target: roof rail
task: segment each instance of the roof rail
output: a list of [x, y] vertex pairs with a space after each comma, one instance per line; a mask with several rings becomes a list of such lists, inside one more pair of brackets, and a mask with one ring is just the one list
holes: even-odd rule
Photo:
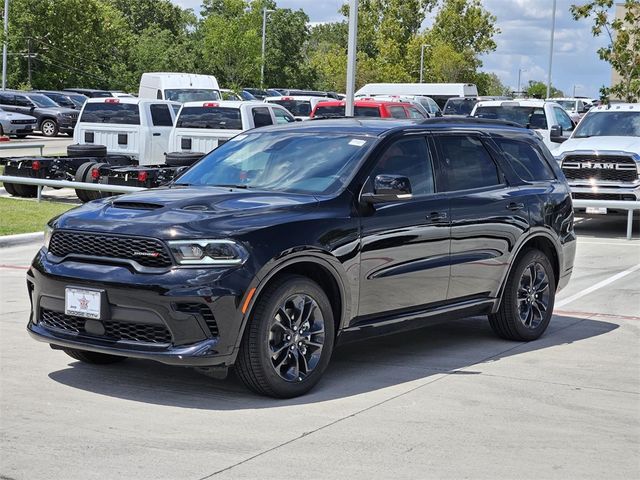
[[480, 124], [502, 126], [507, 126], [521, 128], [527, 128], [516, 122], [504, 120], [473, 117], [470, 116], [466, 117], [444, 117], [438, 117], [425, 119], [422, 124], [446, 123], [451, 124]]

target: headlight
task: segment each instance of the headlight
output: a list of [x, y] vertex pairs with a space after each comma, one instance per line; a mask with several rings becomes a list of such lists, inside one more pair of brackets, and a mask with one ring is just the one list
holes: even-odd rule
[[177, 241], [169, 241], [168, 244], [171, 252], [179, 265], [225, 265], [229, 266], [236, 265], [240, 265], [246, 261], [248, 254], [245, 248], [241, 245], [231, 240], [181, 240]]
[[44, 231], [44, 246], [47, 250], [49, 247], [49, 245], [53, 231], [53, 228], [48, 225], [46, 225]]

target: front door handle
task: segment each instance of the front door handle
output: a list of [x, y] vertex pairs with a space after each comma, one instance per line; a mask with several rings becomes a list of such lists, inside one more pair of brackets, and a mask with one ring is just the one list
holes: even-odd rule
[[507, 205], [507, 209], [513, 211], [523, 210], [525, 207], [524, 203], [514, 202], [512, 202]]
[[446, 212], [432, 212], [427, 216], [427, 220], [434, 222], [446, 221], [448, 217], [448, 216]]
[[161, 136], [161, 133], [153, 133], [153, 136]]

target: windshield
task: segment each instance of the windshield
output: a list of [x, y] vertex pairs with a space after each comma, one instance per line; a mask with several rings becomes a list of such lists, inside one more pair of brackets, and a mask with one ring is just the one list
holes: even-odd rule
[[75, 103], [76, 106], [81, 107], [87, 99], [88, 97], [85, 96], [80, 94], [70, 94], [72, 95], [67, 95], [70, 100]]
[[578, 125], [572, 138], [583, 138], [595, 136], [625, 136], [640, 137], [640, 111], [605, 111], [586, 115]]
[[48, 97], [42, 94], [32, 94], [27, 97], [39, 107], [43, 108], [52, 107], [58, 107], [60, 106]]
[[101, 102], [99, 103], [87, 103], [80, 119], [80, 122], [93, 123], [107, 123], [116, 124], [139, 125], [140, 119], [138, 105], [134, 104], [118, 103], [111, 103]]
[[[314, 114], [315, 118], [323, 118], [345, 117], [345, 107], [336, 105], [337, 106], [318, 106]], [[380, 112], [378, 107], [374, 107], [354, 106], [354, 117], [381, 117]]]
[[481, 106], [476, 109], [474, 116], [478, 118], [496, 119], [510, 121], [520, 124], [524, 127], [529, 126], [535, 129], [546, 129], [546, 117], [542, 107], [530, 107], [508, 106]]
[[567, 100], [553, 100], [560, 105], [563, 109], [571, 111], [575, 111], [576, 107], [576, 103], [575, 101]]
[[205, 107], [183, 107], [176, 124], [177, 128], [227, 129], [238, 130], [242, 130], [242, 124], [240, 112], [239, 108]]
[[182, 103], [194, 101], [220, 100], [219, 91], [212, 89], [164, 89], [165, 100], [177, 101]]
[[50, 93], [44, 95], [50, 98], [59, 105], [65, 107], [74, 108], [76, 104], [67, 97], [61, 94]]
[[478, 101], [474, 99], [464, 98], [450, 98], [447, 102], [443, 111], [444, 115], [469, 115]]
[[374, 142], [371, 138], [349, 135], [321, 133], [313, 134], [280, 131], [274, 132], [243, 134], [237, 136], [213, 151], [192, 167], [176, 181], [176, 185], [228, 186], [310, 194], [333, 194], [340, 190], [347, 182], [355, 170], [356, 165]]
[[282, 106], [295, 116], [309, 116], [312, 109], [310, 100], [279, 100], [271, 100], [268, 102], [278, 104]]

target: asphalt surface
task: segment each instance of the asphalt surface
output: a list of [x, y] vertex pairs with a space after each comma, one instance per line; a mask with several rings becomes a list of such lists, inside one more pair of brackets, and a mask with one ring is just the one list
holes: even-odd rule
[[217, 382], [190, 370], [135, 360], [108, 366], [88, 366], [29, 338], [25, 331], [29, 308], [24, 275], [38, 244], [0, 249], [0, 479], [105, 479], [304, 478], [571, 479], [640, 479], [640, 240], [624, 240], [625, 219], [586, 219], [578, 220], [579, 242], [573, 280], [557, 299], [557, 308], [548, 331], [540, 340], [524, 344], [496, 339], [484, 317], [452, 321], [409, 333], [362, 342], [336, 351], [324, 379], [309, 395], [284, 402], [252, 395], [235, 378]]
[[[35, 134], [37, 135], [28, 135], [25, 139], [17, 139], [12, 137], [9, 142], [0, 142], [0, 158], [10, 157], [40, 155], [40, 149], [35, 147], [37, 145], [44, 145], [43, 155], [60, 155], [65, 154], [67, 146], [73, 143], [72, 137], [62, 134], [56, 137], [50, 138]], [[3, 146], [19, 146], [23, 148], [9, 149], [2, 149]]]

